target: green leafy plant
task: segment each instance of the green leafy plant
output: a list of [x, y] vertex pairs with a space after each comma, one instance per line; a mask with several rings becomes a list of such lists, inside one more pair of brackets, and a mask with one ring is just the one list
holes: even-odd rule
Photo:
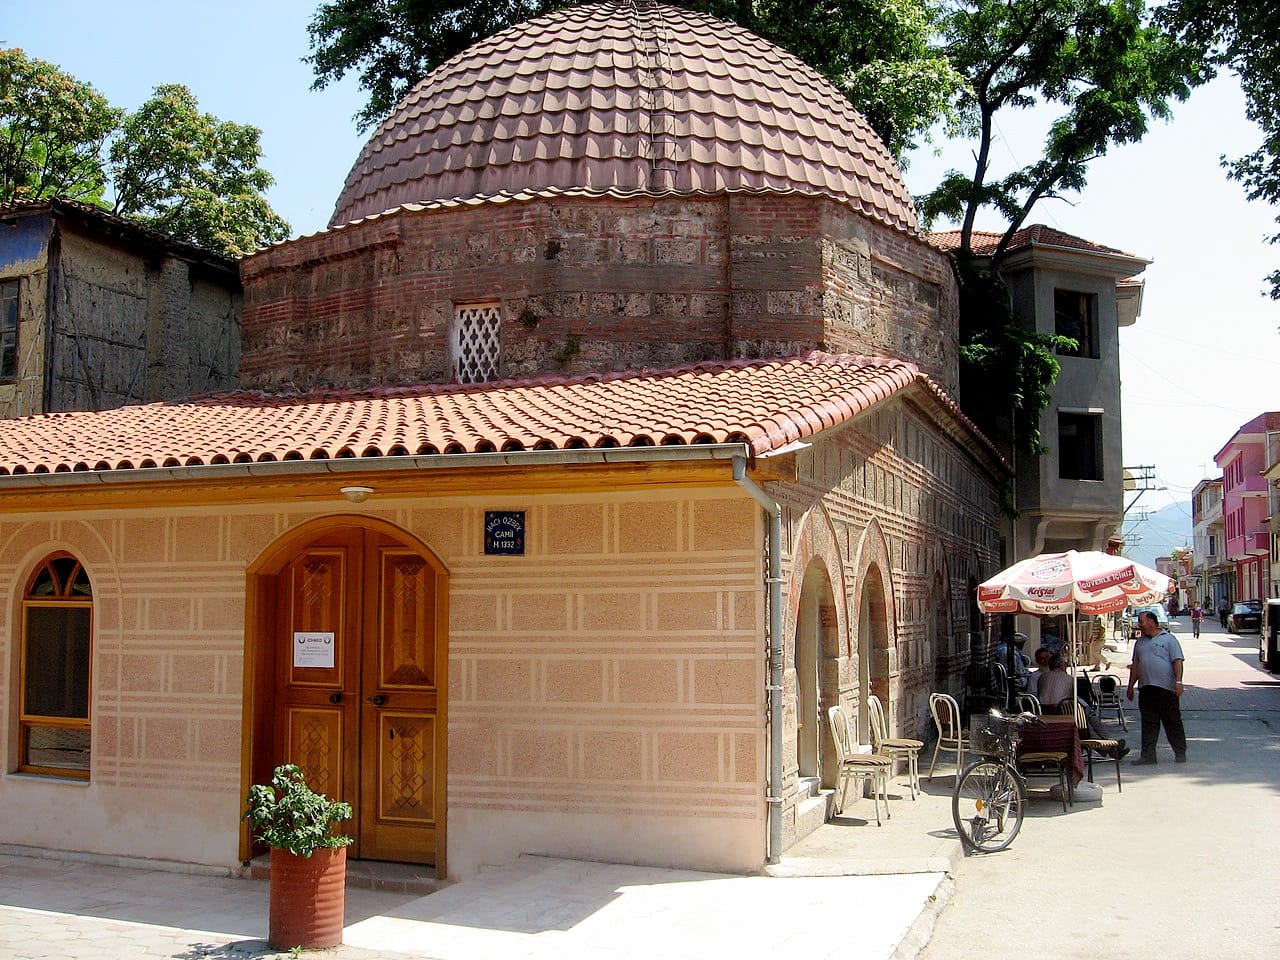
[[342, 847], [354, 842], [351, 837], [333, 833], [335, 825], [353, 816], [352, 807], [344, 802], [332, 800], [308, 787], [301, 769], [295, 764], [284, 764], [275, 769], [270, 784], [260, 784], [252, 786], [247, 797], [244, 818], [250, 822], [255, 839], [275, 848], [286, 850], [296, 855], [309, 858], [317, 849]]

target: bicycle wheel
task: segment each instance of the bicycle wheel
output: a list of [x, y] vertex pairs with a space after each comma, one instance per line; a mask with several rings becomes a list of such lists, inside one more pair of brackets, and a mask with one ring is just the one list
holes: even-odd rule
[[996, 852], [1007, 848], [1019, 831], [1024, 815], [1025, 792], [1020, 778], [1005, 764], [989, 759], [980, 759], [968, 765], [958, 779], [953, 795], [952, 811], [954, 823], [964, 846], [976, 852]]

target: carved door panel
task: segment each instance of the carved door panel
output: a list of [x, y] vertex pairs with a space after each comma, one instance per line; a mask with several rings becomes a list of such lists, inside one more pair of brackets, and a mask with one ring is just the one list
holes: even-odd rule
[[301, 766], [312, 788], [352, 804], [356, 815], [340, 829], [355, 836], [350, 857], [437, 864], [437, 841], [443, 837], [445, 740], [438, 680], [445, 675], [438, 642], [445, 616], [441, 573], [422, 556], [381, 534], [348, 527], [310, 542], [278, 576], [275, 757]]
[[276, 670], [277, 688], [276, 758], [300, 765], [311, 787], [330, 796], [354, 803], [359, 786], [358, 761], [359, 658], [361, 621], [360, 594], [363, 552], [359, 530], [333, 533], [308, 545], [279, 575], [277, 592], [280, 627]]
[[361, 722], [363, 750], [360, 826], [364, 857], [435, 864], [438, 830], [444, 807], [444, 729], [439, 717], [440, 695], [438, 684], [444, 673], [436, 640], [444, 613], [438, 573], [422, 556], [382, 537], [369, 549], [367, 582], [376, 603], [366, 605], [367, 623], [362, 673]]

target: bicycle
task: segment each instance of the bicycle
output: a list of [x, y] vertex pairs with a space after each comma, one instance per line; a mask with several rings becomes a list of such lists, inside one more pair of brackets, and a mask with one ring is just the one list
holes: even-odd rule
[[1017, 835], [1023, 821], [1026, 798], [1025, 781], [1013, 763], [1020, 726], [1037, 719], [1033, 714], [1025, 713], [1009, 716], [993, 708], [970, 732], [970, 743], [978, 758], [967, 765], [957, 778], [952, 800], [953, 820], [963, 845], [974, 852], [997, 852], [1008, 847]]

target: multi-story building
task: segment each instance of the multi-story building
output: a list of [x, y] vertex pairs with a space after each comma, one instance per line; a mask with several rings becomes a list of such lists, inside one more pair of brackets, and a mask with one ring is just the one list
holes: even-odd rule
[[[1007, 446], [1003, 453], [1016, 464], [1015, 496], [1018, 515], [1009, 534], [1010, 562], [1054, 550], [1105, 550], [1109, 538], [1120, 533], [1123, 517], [1124, 477], [1122, 447], [1119, 354], [1119, 328], [1134, 324], [1141, 311], [1143, 282], [1134, 278], [1151, 261], [1044, 226], [1035, 224], [1017, 231], [1000, 268], [1010, 290], [1014, 310], [1025, 326], [1040, 333], [1070, 337], [1078, 343], [1075, 349], [1059, 351], [1061, 370], [1040, 423], [1040, 434], [1048, 452], [1035, 459]], [[976, 255], [992, 255], [1002, 235], [975, 231], [971, 243]], [[944, 250], [958, 247], [959, 231], [931, 235]], [[1018, 627], [1036, 638], [1040, 624], [1030, 617]]]
[[1221, 477], [1201, 481], [1194, 489], [1192, 495], [1193, 525], [1193, 559], [1192, 575], [1198, 578], [1199, 597], [1207, 609], [1215, 613], [1221, 605], [1230, 602], [1230, 584], [1233, 579], [1231, 566], [1225, 562], [1223, 536], [1222, 493], [1223, 482]]
[[1271, 541], [1269, 483], [1264, 474], [1268, 467], [1268, 446], [1272, 436], [1280, 432], [1280, 412], [1273, 411], [1261, 414], [1240, 427], [1232, 437], [1215, 456], [1215, 462], [1223, 472], [1223, 491], [1222, 508], [1226, 557], [1234, 569], [1233, 600], [1261, 598], [1270, 591]]

